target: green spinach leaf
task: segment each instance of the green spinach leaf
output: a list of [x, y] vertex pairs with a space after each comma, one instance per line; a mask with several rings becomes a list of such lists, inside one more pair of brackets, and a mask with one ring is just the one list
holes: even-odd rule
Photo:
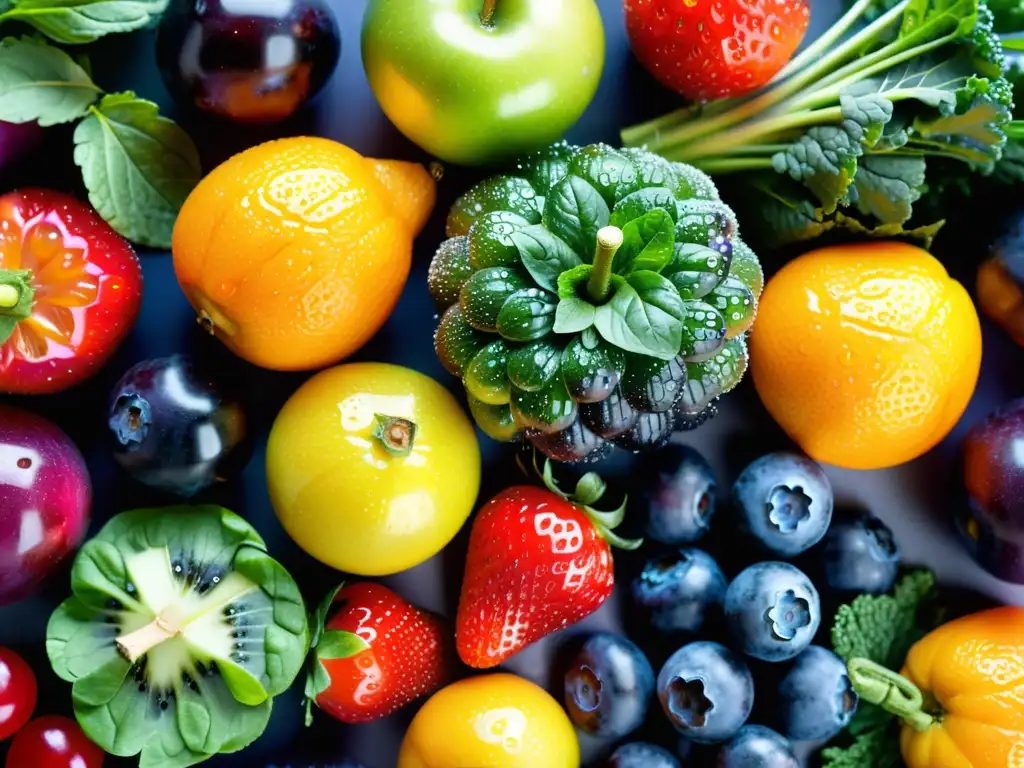
[[12, 7], [0, 16], [0, 22], [7, 20], [16, 20], [30, 25], [57, 42], [65, 44], [77, 44], [90, 43], [108, 34], [128, 32], [142, 28], [161, 15], [167, 6], [168, 0], [12, 0]]
[[630, 222], [657, 208], [663, 210], [675, 221], [677, 206], [676, 196], [666, 187], [648, 187], [628, 195], [618, 202], [614, 207], [611, 214], [610, 223], [615, 226], [623, 228]]
[[21, 39], [11, 38], [0, 40], [0, 120], [13, 123], [36, 122], [45, 127], [75, 120], [87, 114], [90, 106], [103, 94], [82, 67], [64, 52], [39, 40], [26, 37]]
[[555, 185], [545, 199], [543, 221], [545, 227], [568, 244], [583, 261], [592, 261], [596, 243], [597, 232], [609, 223], [610, 214], [608, 206], [597, 190], [586, 181], [576, 176], [567, 176]]
[[583, 299], [574, 297], [561, 299], [556, 309], [553, 332], [563, 334], [570, 334], [582, 331], [594, 325], [596, 314], [596, 307]]
[[675, 241], [675, 225], [671, 216], [662, 208], [655, 208], [642, 216], [629, 222], [623, 229], [623, 243], [615, 255], [612, 266], [613, 273], [625, 275], [635, 271], [650, 271], [657, 272], [664, 268], [671, 260]]
[[671, 282], [654, 271], [642, 271], [631, 274], [628, 278], [612, 275], [612, 298], [596, 310], [594, 327], [607, 342], [627, 351], [667, 360], [678, 355], [681, 343], [685, 312], [683, 303]]
[[154, 103], [136, 98], [131, 92], [106, 97], [75, 130], [75, 162], [80, 166], [91, 204], [114, 229], [133, 242], [163, 248], [170, 247], [172, 230], [180, 208], [201, 177], [201, 167], [197, 150], [189, 136], [171, 120], [160, 116]]
[[537, 284], [546, 289], [554, 292], [558, 290], [558, 278], [564, 272], [583, 263], [580, 257], [562, 239], [551, 233], [544, 225], [533, 225], [510, 235], [518, 251], [522, 263]]

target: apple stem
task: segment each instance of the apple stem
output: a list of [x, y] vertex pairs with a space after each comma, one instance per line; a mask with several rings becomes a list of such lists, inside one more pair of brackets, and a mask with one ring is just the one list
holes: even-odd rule
[[591, 300], [596, 304], [604, 302], [608, 293], [614, 257], [623, 242], [623, 231], [616, 226], [608, 226], [601, 229], [597, 234], [597, 242], [593, 264], [593, 268], [587, 283], [587, 292]]
[[497, 0], [484, 0], [484, 4], [480, 14], [480, 19], [482, 26], [489, 27], [493, 26], [493, 17], [496, 10]]
[[415, 423], [407, 419], [379, 414], [375, 414], [375, 423], [373, 431], [373, 437], [387, 453], [395, 457], [406, 457], [412, 452], [417, 427]]

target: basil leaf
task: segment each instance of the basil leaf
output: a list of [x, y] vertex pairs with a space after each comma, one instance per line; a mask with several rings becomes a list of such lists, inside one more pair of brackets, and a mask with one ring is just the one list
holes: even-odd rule
[[639, 218], [632, 220], [623, 227], [623, 244], [615, 254], [612, 268], [614, 273], [621, 275], [643, 270], [658, 272], [666, 266], [672, 258], [675, 239], [675, 225], [668, 213], [659, 208], [650, 211]]
[[158, 247], [169, 248], [174, 224], [180, 208], [201, 177], [201, 167], [197, 150], [188, 135], [172, 121], [159, 115], [156, 104], [136, 98], [132, 92], [107, 96], [75, 130], [75, 162], [80, 166], [91, 203], [105, 220], [118, 232], [133, 242]]
[[83, 68], [64, 52], [39, 40], [26, 37], [21, 39], [9, 38], [0, 41], [0, 120], [13, 123], [37, 122], [44, 127], [72, 121], [87, 114], [90, 106], [98, 99], [102, 92], [92, 81]]
[[632, 221], [655, 209], [663, 209], [675, 221], [677, 206], [676, 198], [668, 188], [662, 187], [649, 187], [627, 195], [614, 206], [611, 214], [610, 223], [615, 226], [622, 228]]
[[339, 630], [324, 630], [315, 649], [317, 658], [330, 660], [348, 658], [368, 649], [370, 645], [360, 636], [351, 632]]
[[531, 341], [544, 337], [552, 330], [556, 306], [558, 302], [557, 296], [537, 288], [527, 288], [517, 291], [507, 298], [501, 308], [497, 320], [496, 329], [501, 336], [508, 340], [522, 342]]
[[569, 176], [554, 185], [545, 201], [543, 216], [544, 226], [567, 243], [584, 261], [592, 261], [598, 231], [609, 223], [610, 217], [608, 205], [597, 190], [586, 181], [576, 176]]
[[142, 28], [165, 11], [169, 0], [13, 0], [11, 8], [0, 16], [0, 21], [15, 20], [30, 25], [57, 42], [67, 44], [80, 44], [92, 42], [108, 34], [128, 32]]
[[641, 271], [630, 275], [628, 279], [617, 276], [612, 277], [613, 296], [607, 303], [597, 307], [594, 326], [606, 341], [624, 350], [665, 360], [672, 359], [678, 354], [682, 339], [683, 320], [685, 316], [683, 303], [673, 285], [665, 278], [655, 272]]
[[582, 263], [581, 259], [565, 242], [541, 225], [534, 225], [513, 233], [510, 236], [518, 251], [521, 262], [539, 286], [553, 292], [557, 290], [558, 277], [564, 272]]
[[579, 298], [563, 298], [559, 303], [556, 309], [553, 329], [554, 333], [569, 334], [576, 333], [591, 327], [594, 323], [597, 310], [595, 306]]

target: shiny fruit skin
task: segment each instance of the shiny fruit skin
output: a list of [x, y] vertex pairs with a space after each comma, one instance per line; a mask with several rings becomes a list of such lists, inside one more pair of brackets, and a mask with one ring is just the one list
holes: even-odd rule
[[728, 584], [725, 576], [715, 559], [704, 551], [693, 548], [684, 548], [677, 551], [649, 559], [632, 584], [632, 596], [635, 603], [649, 615], [652, 626], [659, 632], [697, 634], [710, 618], [720, 615]]
[[790, 262], [769, 281], [760, 300], [757, 324], [751, 333], [751, 368], [756, 389], [771, 415], [813, 460], [851, 469], [876, 469], [898, 465], [921, 456], [945, 437], [965, 410], [979, 376], [982, 348], [980, 322], [969, 295], [929, 253], [907, 244], [892, 241], [820, 248]]
[[[88, 527], [91, 502], [91, 484], [84, 459], [74, 444], [56, 425], [41, 417], [28, 412], [0, 405], [0, 605], [11, 603], [30, 594], [61, 561], [81, 544]], [[26, 537], [25, 531], [35, 532], [31, 538]]]
[[339, 607], [326, 625], [326, 629], [351, 632], [361, 637], [370, 647], [348, 658], [321, 660], [331, 677], [331, 686], [316, 697], [317, 705], [343, 723], [369, 722], [390, 715], [413, 701], [438, 689], [447, 677], [446, 649], [450, 635], [439, 618], [413, 606], [387, 587], [372, 582], [360, 582], [343, 587], [336, 595], [334, 604]]
[[812, 645], [785, 666], [783, 676], [771, 701], [771, 710], [782, 735], [794, 741], [821, 740], [831, 739], [850, 723], [858, 707], [859, 698], [853, 687], [843, 660], [833, 652], [821, 646]]
[[645, 504], [648, 518], [646, 529], [648, 536], [661, 543], [672, 545], [692, 543], [702, 538], [708, 531], [715, 511], [716, 481], [712, 467], [699, 452], [688, 446], [670, 444], [644, 461], [649, 476], [646, 483]]
[[381, 327], [395, 305], [409, 273], [413, 240], [434, 206], [435, 183], [424, 167], [411, 163], [367, 159], [341, 144], [325, 139], [300, 137], [268, 142], [234, 156], [210, 173], [191, 193], [178, 217], [173, 238], [174, 267], [179, 283], [198, 314], [202, 326], [219, 337], [235, 354], [261, 367], [279, 370], [308, 370], [331, 364], [355, 352]]
[[226, 0], [173, 0], [162, 17], [156, 39], [157, 60], [165, 84], [179, 102], [241, 123], [268, 123], [286, 119], [320, 91], [336, 67], [341, 51], [340, 34], [336, 20], [328, 5], [320, 0], [288, 0], [284, 2], [236, 4]]
[[87, 738], [76, 722], [62, 716], [45, 716], [33, 720], [21, 729], [11, 744], [5, 763], [6, 768], [92, 768], [101, 768], [104, 762], [104, 751]]
[[500, 673], [469, 678], [445, 687], [428, 700], [413, 720], [404, 738], [398, 760], [398, 768], [464, 768], [468, 766], [486, 766], [490, 768], [578, 768], [580, 764], [579, 748], [572, 724], [556, 701], [537, 685], [515, 675]]
[[573, 625], [599, 608], [611, 594], [614, 583], [614, 571], [610, 546], [581, 508], [545, 489], [534, 486], [515, 486], [496, 495], [479, 511], [473, 522], [456, 623], [456, 645], [461, 660], [477, 670], [495, 667], [530, 644], [555, 631]]
[[663, 84], [691, 100], [699, 101], [738, 96], [765, 85], [790, 59], [806, 33], [810, 17], [810, 5], [804, 0], [625, 0], [626, 26], [633, 51], [645, 68]]
[[[6, 271], [31, 270], [28, 280], [35, 294], [30, 316], [17, 323], [12, 334], [0, 346], [0, 393], [21, 394], [51, 394], [69, 389], [92, 376], [112, 355], [133, 327], [141, 306], [143, 279], [141, 266], [131, 246], [108, 226], [88, 205], [66, 194], [42, 189], [23, 189], [0, 197], [0, 276]], [[4, 311], [0, 309], [0, 339], [3, 334]]]
[[847, 594], [856, 593], [881, 594], [889, 591], [895, 582], [901, 561], [900, 549], [891, 530], [880, 519], [866, 512], [860, 511], [854, 513], [838, 515], [834, 517], [821, 546], [816, 551], [822, 563], [825, 584], [829, 590]]
[[800, 762], [796, 756], [791, 743], [784, 737], [771, 729], [758, 725], [744, 725], [732, 739], [722, 746], [716, 757], [715, 768], [800, 768]]
[[680, 768], [679, 760], [663, 748], [655, 745], [643, 742], [635, 742], [619, 746], [610, 756], [602, 768]]
[[[459, 404], [446, 389], [425, 375], [403, 367], [380, 363], [358, 363], [339, 366], [317, 374], [300, 388], [281, 410], [270, 434], [267, 455], [267, 477], [273, 507], [286, 530], [307, 553], [338, 570], [361, 575], [384, 575], [406, 570], [430, 558], [447, 545], [467, 519], [476, 500], [480, 479], [480, 457], [476, 434]], [[375, 413], [408, 419], [418, 425], [411, 455], [403, 458], [389, 455], [372, 436]]]
[[29, 721], [36, 706], [38, 693], [35, 675], [22, 657], [9, 648], [0, 647], [0, 742], [10, 738]]
[[365, 14], [362, 35], [363, 64], [373, 91], [389, 119], [413, 142], [444, 161], [465, 165], [482, 165], [520, 156], [556, 141], [578, 120], [594, 96], [603, 68], [605, 48], [604, 27], [595, 0], [499, 0], [491, 25], [481, 23], [481, 0], [371, 0]]
[[963, 541], [977, 562], [998, 578], [1015, 583], [1024, 583], [1024, 467], [1024, 459], [1019, 448], [1024, 436], [1024, 400], [1015, 400], [997, 409], [969, 431], [962, 445], [964, 479], [968, 500], [967, 507], [957, 515], [957, 524]]
[[140, 483], [168, 492], [190, 497], [241, 469], [247, 459], [246, 418], [240, 402], [225, 395], [214, 381], [200, 372], [191, 359], [177, 356], [145, 361], [131, 368], [115, 386], [108, 414], [108, 425], [113, 436], [115, 460]]

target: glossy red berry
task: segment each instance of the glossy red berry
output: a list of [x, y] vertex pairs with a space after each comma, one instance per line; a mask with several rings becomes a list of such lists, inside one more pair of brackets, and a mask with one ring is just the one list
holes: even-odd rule
[[29, 666], [20, 655], [7, 648], [0, 647], [0, 741], [10, 738], [29, 721], [37, 702], [37, 684], [34, 674]]

